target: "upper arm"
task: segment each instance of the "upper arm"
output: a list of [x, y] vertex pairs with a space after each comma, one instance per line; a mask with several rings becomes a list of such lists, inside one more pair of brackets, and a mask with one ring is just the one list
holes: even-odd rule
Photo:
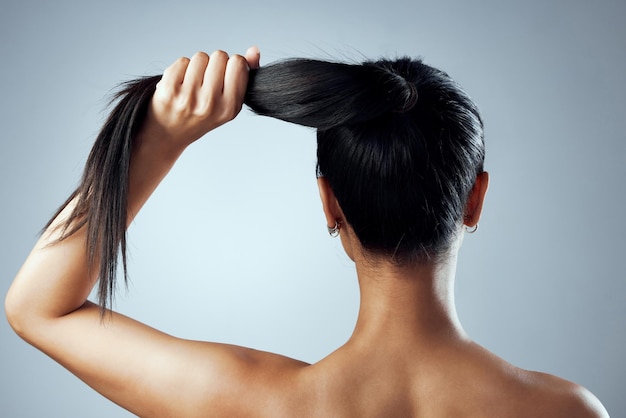
[[61, 318], [51, 319], [38, 330], [36, 340], [31, 342], [104, 396], [139, 416], [206, 416], [208, 410], [213, 415], [231, 416], [245, 406], [242, 402], [243, 398], [251, 405], [261, 401], [266, 402], [280, 394], [290, 387], [290, 381], [305, 364], [284, 357], [233, 346], [178, 339], [115, 312], [101, 320], [97, 305], [88, 302], [78, 310]]

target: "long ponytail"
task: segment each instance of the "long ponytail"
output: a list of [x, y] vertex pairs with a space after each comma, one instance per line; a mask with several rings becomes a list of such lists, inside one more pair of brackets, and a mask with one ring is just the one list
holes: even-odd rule
[[292, 59], [275, 63], [253, 71], [249, 81], [245, 102], [256, 113], [272, 117], [297, 124], [325, 130], [348, 124], [355, 124], [374, 119], [379, 116], [392, 110], [403, 111], [410, 110], [410, 105], [415, 103], [417, 93], [406, 80], [398, 74], [372, 64], [348, 64], [306, 59]]

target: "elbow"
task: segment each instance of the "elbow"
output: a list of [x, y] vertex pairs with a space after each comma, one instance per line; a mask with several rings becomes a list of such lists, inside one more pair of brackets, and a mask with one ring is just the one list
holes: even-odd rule
[[10, 326], [17, 334], [21, 336], [23, 329], [20, 324], [19, 303], [17, 301], [14, 292], [13, 286], [11, 286], [5, 297], [4, 305], [5, 311], [5, 315]]
[[9, 324], [16, 334], [25, 340], [28, 340], [29, 331], [33, 326], [33, 322], [26, 301], [19, 297], [19, 290], [15, 288], [15, 285], [12, 285], [7, 293], [5, 297], [5, 302], [4, 306], [5, 310], [5, 315]]

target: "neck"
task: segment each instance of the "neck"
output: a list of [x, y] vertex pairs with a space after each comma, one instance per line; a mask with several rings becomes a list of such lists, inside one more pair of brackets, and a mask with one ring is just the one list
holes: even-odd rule
[[398, 266], [386, 261], [373, 261], [368, 258], [356, 256], [355, 260], [361, 295], [360, 308], [357, 324], [350, 342], [368, 344], [375, 343], [379, 347], [382, 341], [405, 350], [408, 344], [414, 347], [430, 345], [445, 340], [465, 340], [466, 336], [458, 319], [454, 301], [454, 278], [456, 267], [456, 251], [443, 261], [405, 266]]

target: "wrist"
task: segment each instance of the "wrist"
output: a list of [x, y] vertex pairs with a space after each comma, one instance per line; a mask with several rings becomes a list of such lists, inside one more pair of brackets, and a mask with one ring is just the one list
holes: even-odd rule
[[178, 141], [173, 140], [167, 133], [157, 130], [144, 127], [137, 134], [133, 140], [133, 160], [140, 156], [140, 159], [147, 159], [153, 163], [160, 162], [167, 164], [173, 164], [183, 152], [186, 148], [188, 144], [182, 144]]
[[166, 176], [186, 147], [172, 145], [172, 141], [144, 130], [134, 137], [129, 172], [128, 213], [127, 225], [132, 220], [164, 177]]

